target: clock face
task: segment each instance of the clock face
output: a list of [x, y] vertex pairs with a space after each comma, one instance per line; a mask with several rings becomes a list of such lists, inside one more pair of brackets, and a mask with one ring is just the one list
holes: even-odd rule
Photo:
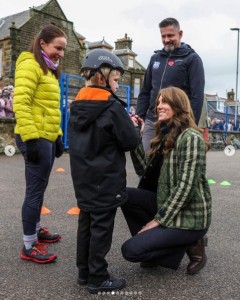
[[235, 154], [235, 150], [234, 146], [230, 145], [227, 145], [224, 150], [225, 155], [229, 156], [233, 156]]

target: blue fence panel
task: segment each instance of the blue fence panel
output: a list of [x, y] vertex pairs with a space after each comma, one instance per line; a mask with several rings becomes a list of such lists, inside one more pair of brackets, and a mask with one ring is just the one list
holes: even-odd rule
[[125, 101], [127, 105], [126, 109], [129, 114], [130, 108], [131, 95], [130, 92], [130, 86], [128, 85], [119, 84], [119, 89], [116, 94], [123, 100]]
[[80, 88], [84, 85], [84, 81], [82, 77], [81, 76], [73, 75], [65, 73], [63, 73], [62, 72], [60, 81], [61, 95], [61, 99], [60, 106], [62, 115], [61, 126], [63, 133], [63, 139], [64, 149], [68, 149], [68, 131], [69, 111], [69, 105], [71, 100], [74, 100], [75, 97]]
[[[60, 81], [61, 95], [61, 99], [60, 106], [62, 115], [61, 126], [63, 133], [63, 139], [64, 149], [68, 149], [69, 146], [68, 141], [68, 132], [69, 110], [69, 100], [74, 100], [74, 99], [80, 88], [84, 86], [84, 81], [82, 77], [81, 76], [73, 75], [65, 73], [63, 73], [62, 72]], [[118, 90], [116, 94], [124, 101], [125, 101], [127, 105], [126, 109], [128, 113], [130, 109], [130, 86], [120, 84]], [[69, 99], [69, 94], [72, 98], [73, 99]]]

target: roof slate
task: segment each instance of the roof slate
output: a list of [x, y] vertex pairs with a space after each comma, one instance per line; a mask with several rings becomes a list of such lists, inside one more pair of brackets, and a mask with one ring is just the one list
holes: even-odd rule
[[[7, 38], [10, 36], [10, 32], [9, 28], [13, 25], [13, 21], [17, 29], [21, 28], [30, 18], [30, 9], [16, 14], [1, 18], [0, 21], [0, 40]], [[46, 4], [36, 7], [32, 7], [37, 10], [41, 10], [45, 5]]]

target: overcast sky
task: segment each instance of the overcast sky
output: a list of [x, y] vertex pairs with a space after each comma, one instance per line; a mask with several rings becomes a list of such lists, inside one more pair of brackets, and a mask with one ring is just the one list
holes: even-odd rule
[[[179, 20], [183, 35], [182, 41], [190, 45], [201, 57], [204, 63], [206, 80], [205, 93], [212, 94], [217, 94], [221, 97], [226, 97], [226, 92], [236, 88], [237, 48], [237, 31], [232, 31], [229, 29], [235, 27], [240, 28], [240, 0], [173, 0], [169, 1], [153, 0], [122, 0], [118, 1], [108, 0], [103, 1], [95, 0], [86, 1], [66, 0], [57, 0], [67, 18], [74, 23], [75, 30], [84, 36], [89, 41], [99, 41], [103, 38], [114, 47], [114, 41], [125, 36], [125, 32], [133, 41], [133, 51], [138, 54], [137, 59], [143, 66], [147, 67], [150, 58], [154, 50], [162, 49], [162, 44], [158, 25], [161, 20], [167, 17], [173, 17]], [[26, 10], [30, 7], [47, 3], [47, 0], [11, 0], [8, 7], [8, 1], [1, 5], [0, 14], [0, 18]], [[240, 89], [238, 89], [238, 99], [240, 95]]]

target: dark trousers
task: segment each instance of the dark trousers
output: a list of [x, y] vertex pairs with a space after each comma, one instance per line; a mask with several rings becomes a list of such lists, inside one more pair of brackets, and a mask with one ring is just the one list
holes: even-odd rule
[[87, 279], [89, 284], [97, 284], [102, 282], [110, 277], [107, 270], [108, 264], [105, 258], [106, 254], [109, 252], [112, 242], [112, 237], [114, 226], [114, 221], [116, 213], [116, 209], [102, 212], [88, 212], [81, 210], [79, 216], [77, 238], [77, 261], [76, 263], [79, 270], [79, 277], [82, 278]]
[[122, 211], [129, 227], [132, 237], [122, 245], [122, 254], [125, 259], [132, 262], [155, 262], [160, 266], [173, 269], [177, 269], [185, 253], [187, 247], [194, 243], [205, 235], [208, 229], [202, 230], [187, 230], [171, 228], [167, 228], [159, 226], [157, 227], [138, 234], [138, 233], [145, 224], [154, 219], [154, 217], [157, 211], [156, 194], [142, 189], [134, 188], [127, 188], [128, 196], [128, 202], [122, 207]]
[[16, 135], [16, 144], [24, 158], [25, 164], [25, 171], [26, 187], [25, 196], [22, 208], [22, 215], [23, 231], [24, 235], [32, 235], [36, 233], [36, 225], [40, 220], [41, 209], [43, 204], [45, 191], [48, 184], [50, 173], [54, 162], [55, 154], [55, 144], [47, 140], [42, 138], [38, 139], [38, 143], [40, 154], [40, 159], [38, 163], [32, 163], [27, 161], [26, 156], [26, 145], [21, 139], [20, 135]]

